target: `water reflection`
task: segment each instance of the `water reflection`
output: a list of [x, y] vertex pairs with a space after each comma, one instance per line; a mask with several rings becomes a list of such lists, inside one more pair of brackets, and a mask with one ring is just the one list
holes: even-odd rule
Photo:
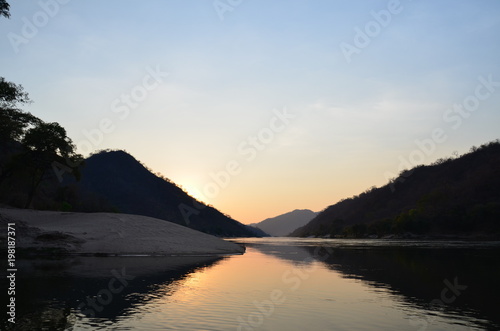
[[[224, 258], [220, 257], [143, 257], [80, 257], [57, 259], [18, 260], [18, 269], [16, 289], [16, 322], [15, 329], [3, 316], [1, 321], [2, 329], [11, 330], [69, 330], [79, 320], [85, 320], [86, 324], [100, 328], [107, 325], [111, 325], [119, 319], [135, 313], [137, 308], [160, 297], [172, 295], [177, 289], [182, 288], [178, 283], [185, 282], [191, 274], [214, 266]], [[3, 289], [5, 283], [0, 283]]]
[[252, 240], [243, 240], [248, 246], [256, 249], [265, 254], [296, 264], [307, 264], [314, 260], [322, 263], [329, 269], [337, 272], [346, 278], [359, 280], [376, 290], [385, 289], [397, 296], [409, 307], [419, 307], [428, 313], [410, 321], [417, 327], [427, 327], [434, 319], [428, 316], [447, 314], [458, 318], [456, 322], [460, 324], [463, 316], [467, 316], [478, 327], [494, 330], [500, 330], [500, 319], [498, 301], [500, 297], [500, 246], [498, 242], [424, 242], [420, 241], [410, 242], [365, 241], [303, 240], [278, 239], [268, 243]]
[[223, 330], [389, 330], [499, 330], [500, 322], [497, 316], [500, 287], [496, 282], [500, 279], [500, 244], [415, 242], [400, 243], [377, 241], [299, 240], [272, 238], [238, 240], [247, 245], [247, 252], [240, 256], [172, 258], [159, 257], [75, 258], [59, 260], [18, 260], [17, 330]]

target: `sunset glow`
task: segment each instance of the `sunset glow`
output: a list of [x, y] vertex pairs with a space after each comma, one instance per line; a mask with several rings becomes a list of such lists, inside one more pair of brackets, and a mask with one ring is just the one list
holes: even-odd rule
[[245, 1], [225, 11], [209, 2], [173, 1], [148, 1], [147, 6], [127, 1], [73, 1], [46, 8], [35, 1], [11, 1], [11, 19], [0, 21], [4, 36], [0, 50], [2, 73], [8, 80], [22, 84], [35, 102], [26, 109], [47, 121], [57, 121], [65, 128], [83, 155], [102, 149], [124, 149], [156, 172], [160, 172], [201, 200], [244, 223], [256, 222], [296, 209], [319, 211], [340, 200], [360, 193], [372, 186], [382, 186], [403, 169], [419, 164], [429, 164], [442, 157], [465, 153], [472, 147], [498, 138], [500, 74], [498, 63], [500, 27], [500, 2], [491, 0], [478, 2], [464, 1], [318, 1]]

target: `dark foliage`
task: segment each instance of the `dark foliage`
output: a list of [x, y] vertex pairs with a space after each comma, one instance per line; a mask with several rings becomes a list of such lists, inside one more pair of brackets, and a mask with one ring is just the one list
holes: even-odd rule
[[[121, 212], [155, 217], [190, 227], [200, 231], [220, 236], [262, 236], [262, 232], [242, 224], [221, 213], [215, 209], [196, 201], [167, 178], [153, 173], [130, 155], [122, 151], [105, 151], [92, 155], [85, 163], [81, 155], [75, 153], [75, 147], [63, 128], [57, 123], [47, 123], [20, 109], [21, 105], [31, 102], [23, 87], [7, 81], [0, 76], [0, 203], [17, 207], [69, 211], [100, 212]], [[78, 183], [81, 170], [84, 179]]]
[[0, 0], [0, 16], [5, 16], [3, 17], [9, 18], [10, 16], [10, 5], [4, 0]]
[[434, 235], [500, 235], [500, 143], [498, 140], [478, 147], [472, 147], [471, 152], [456, 159], [445, 159], [428, 166], [419, 166], [404, 173], [383, 187], [370, 189], [358, 196], [341, 201], [327, 208], [309, 223], [293, 232], [291, 236], [332, 236], [365, 237], [369, 235], [381, 236], [390, 234], [401, 235], [421, 234]]
[[[54, 171], [55, 165], [66, 163], [76, 164], [81, 160], [81, 156], [75, 153], [75, 148], [70, 138], [67, 137], [65, 129], [57, 123], [47, 123], [18, 107], [31, 102], [28, 95], [21, 86], [7, 81], [0, 76], [0, 202], [19, 207], [54, 208], [55, 202], [51, 196], [58, 187], [56, 180], [57, 175]], [[78, 175], [71, 167], [65, 166], [65, 171]]]
[[263, 235], [216, 210], [195, 200], [180, 188], [168, 180], [155, 175], [132, 156], [123, 151], [104, 151], [93, 155], [85, 160], [85, 165], [81, 170], [82, 176], [80, 182], [68, 179], [64, 200], [72, 206], [73, 210], [90, 211], [100, 211], [104, 208], [114, 207], [116, 211], [153, 217], [169, 221], [207, 233], [219, 236], [230, 237], [240, 236], [245, 237]]

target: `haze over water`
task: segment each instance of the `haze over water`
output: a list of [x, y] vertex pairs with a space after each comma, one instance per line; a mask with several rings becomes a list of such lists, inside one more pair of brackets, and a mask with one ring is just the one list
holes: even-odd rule
[[[247, 252], [243, 255], [220, 257], [105, 257], [87, 257], [59, 260], [33, 261], [23, 260], [23, 277], [18, 280], [20, 284], [18, 330], [30, 330], [44, 327], [48, 330], [356, 330], [494, 330], [500, 328], [496, 298], [500, 295], [498, 258], [500, 244], [494, 243], [356, 240], [267, 238], [236, 240], [247, 244]], [[119, 275], [115, 289], [121, 280], [127, 283], [122, 289], [108, 298], [103, 295], [111, 280]], [[88, 297], [94, 300], [94, 306], [89, 304]]]

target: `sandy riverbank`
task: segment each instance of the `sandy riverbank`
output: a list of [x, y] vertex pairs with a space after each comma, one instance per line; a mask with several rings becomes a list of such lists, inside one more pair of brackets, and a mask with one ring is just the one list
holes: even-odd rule
[[0, 208], [0, 223], [2, 230], [0, 234], [2, 238], [7, 236], [7, 222], [15, 223], [16, 233], [16, 247], [41, 252], [55, 252], [71, 254], [126, 255], [130, 254], [161, 255], [205, 255], [243, 253], [245, 249], [238, 245], [204, 233], [199, 232], [177, 224], [149, 217], [125, 214], [101, 213], [76, 213]]

